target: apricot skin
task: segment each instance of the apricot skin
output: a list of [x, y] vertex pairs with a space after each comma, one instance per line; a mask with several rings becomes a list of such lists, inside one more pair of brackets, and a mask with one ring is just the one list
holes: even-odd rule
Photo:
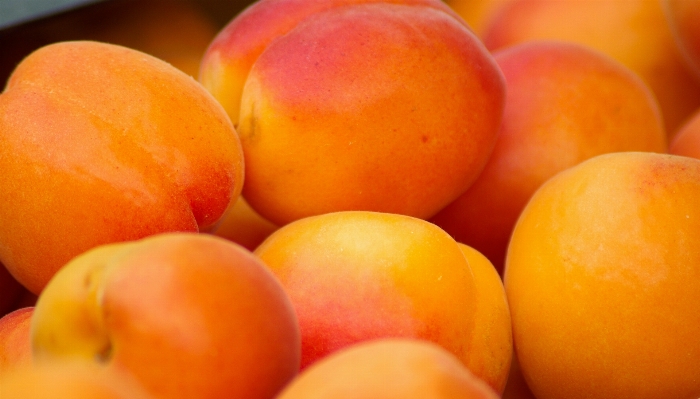
[[517, 223], [509, 246], [504, 281], [512, 317], [514, 342], [522, 374], [537, 399], [697, 398], [700, 393], [700, 321], [698, 314], [700, 299], [700, 173], [700, 160], [667, 154], [626, 152], [600, 155], [558, 174], [543, 185], [531, 199]]
[[270, 45], [254, 63], [243, 91], [239, 132], [245, 156], [247, 180], [242, 193], [251, 206], [265, 218], [279, 225], [304, 217], [335, 211], [362, 210], [403, 214], [427, 219], [468, 188], [482, 169], [492, 150], [503, 110], [505, 94], [503, 77], [493, 59], [477, 38], [454, 17], [432, 8], [390, 4], [363, 4], [319, 13]]
[[100, 244], [136, 239], [166, 231], [204, 231], [214, 226], [232, 201], [238, 197], [243, 183], [243, 158], [239, 140], [225, 112], [212, 96], [192, 78], [162, 61], [134, 50], [98, 42], [62, 42], [43, 47], [31, 54], [16, 68], [0, 98], [0, 170], [0, 194], [2, 227], [0, 231], [0, 260], [17, 280], [37, 295], [56, 271], [73, 257]]

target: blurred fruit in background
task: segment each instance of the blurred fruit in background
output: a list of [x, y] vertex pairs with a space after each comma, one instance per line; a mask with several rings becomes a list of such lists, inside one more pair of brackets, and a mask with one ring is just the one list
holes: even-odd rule
[[660, 104], [667, 134], [672, 135], [688, 116], [700, 106], [700, 83], [689, 69], [678, 48], [659, 0], [590, 1], [520, 0], [509, 2], [500, 8], [483, 33], [483, 41], [489, 49], [494, 50], [529, 40], [542, 39], [573, 41], [599, 50], [611, 56], [641, 76], [655, 94]]
[[452, 8], [457, 14], [461, 16], [478, 36], [482, 37], [485, 28], [489, 25], [491, 20], [506, 3], [518, 0], [445, 0], [446, 4]]
[[201, 58], [210, 42], [220, 28], [252, 1], [246, 0], [219, 1], [215, 0], [108, 0], [68, 11], [0, 31], [0, 88], [4, 84], [12, 70], [21, 59], [39, 47], [59, 41], [74, 40], [91, 40], [104, 41], [129, 47], [148, 53], [169, 62], [192, 76], [197, 76]]
[[675, 41], [681, 53], [687, 62], [689, 67], [694, 72], [696, 77], [700, 80], [700, 23], [700, 1], [694, 0], [660, 0], [664, 8], [669, 25], [674, 35]]
[[621, 151], [642, 151], [667, 152], [666, 136], [658, 103], [646, 84], [628, 68], [608, 56], [593, 49], [571, 42], [534, 40], [497, 50], [493, 54], [506, 79], [507, 94], [504, 115], [495, 149], [477, 180], [469, 189], [430, 220], [450, 233], [457, 241], [470, 245], [489, 258], [496, 268], [502, 272], [508, 241], [518, 216], [531, 196], [539, 186], [556, 173], [599, 154]]

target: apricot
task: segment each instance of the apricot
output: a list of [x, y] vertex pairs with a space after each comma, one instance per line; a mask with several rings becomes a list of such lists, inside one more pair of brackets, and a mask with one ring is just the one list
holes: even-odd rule
[[274, 40], [285, 35], [306, 19], [318, 13], [332, 9], [366, 3], [390, 3], [423, 6], [441, 10], [459, 19], [461, 18], [440, 0], [259, 0], [254, 1], [224, 27], [211, 42], [201, 61], [199, 76], [200, 81], [217, 99], [224, 107], [235, 124], [239, 121], [241, 95], [248, 75], [255, 61]]
[[281, 227], [266, 239], [255, 252], [277, 277], [289, 295], [299, 320], [302, 343], [302, 370], [332, 353], [353, 344], [377, 338], [399, 337], [421, 339], [437, 343], [454, 354], [479, 377], [494, 385], [494, 391], [502, 388], [512, 350], [509, 319], [503, 319], [504, 289], [485, 272], [474, 272], [459, 245], [445, 232], [436, 226], [423, 220], [403, 215], [363, 211], [345, 211], [304, 218]]
[[32, 358], [30, 335], [31, 318], [34, 311], [34, 307], [25, 307], [13, 311], [0, 318], [0, 376], [13, 370], [31, 364]]
[[128, 48], [103, 43], [82, 41], [57, 43], [38, 49], [17, 66], [0, 98], [0, 204], [0, 243], [0, 260], [17, 280], [37, 295], [57, 270], [75, 256], [98, 245], [136, 239], [167, 231], [205, 231], [215, 226], [229, 205], [239, 196], [243, 183], [243, 155], [239, 140], [228, 116], [212, 96], [192, 78], [161, 60]]
[[465, 191], [477, 177], [491, 153], [501, 119], [505, 97], [503, 77], [494, 60], [473, 33], [449, 14], [434, 8], [382, 3], [335, 8], [315, 15], [269, 45], [253, 65], [243, 90], [240, 121], [238, 129], [245, 156], [246, 178], [243, 194], [250, 205], [263, 217], [280, 226], [300, 218], [336, 211], [361, 210], [402, 214], [427, 219]]
[[670, 28], [674, 35], [675, 42], [680, 52], [686, 61], [688, 66], [698, 79], [700, 79], [700, 27], [697, 23], [700, 18], [700, 3], [693, 0], [660, 0], [666, 16]]
[[683, 58], [677, 47], [663, 11], [660, 1], [637, 0], [619, 1], [614, 0], [584, 1], [523, 0], [510, 2], [500, 9], [485, 29], [482, 37], [486, 46], [492, 51], [526, 41], [542, 39], [571, 41], [594, 48], [613, 57], [639, 75], [650, 87], [659, 101], [667, 133], [672, 134], [694, 110], [700, 106], [700, 84], [686, 66]]
[[700, 108], [681, 126], [669, 145], [669, 153], [679, 155], [700, 159]]
[[136, 241], [103, 245], [88, 251], [75, 258], [57, 273], [39, 297], [31, 324], [32, 349], [35, 361], [40, 362], [67, 359], [79, 359], [97, 364], [106, 369], [123, 372], [133, 377], [155, 397], [162, 399], [196, 398], [207, 399], [232, 398], [271, 399], [298, 373], [301, 350], [299, 328], [291, 302], [279, 282], [260, 260], [244, 248], [221, 238], [196, 233], [164, 233]]
[[438, 345], [427, 341], [403, 339], [381, 339], [355, 344], [328, 356], [307, 369], [289, 384], [277, 399], [319, 399], [326, 398], [345, 399], [368, 398], [401, 399], [495, 399], [499, 396], [483, 382], [474, 376], [454, 355]]
[[137, 382], [125, 375], [101, 368], [96, 365], [85, 362], [67, 361], [21, 367], [4, 375], [0, 375], [0, 389], [3, 399], [144, 399], [155, 399], [147, 394]]
[[482, 173], [468, 190], [430, 219], [460, 242], [470, 245], [489, 258], [497, 269], [502, 273], [507, 245], [516, 220], [530, 197], [541, 184], [556, 173], [598, 154], [623, 151], [667, 152], [666, 135], [658, 103], [646, 84], [628, 68], [606, 55], [588, 47], [569, 42], [531, 41], [494, 52], [494, 56], [506, 79], [507, 95], [503, 120], [495, 148]]
[[530, 200], [516, 224], [507, 254], [504, 283], [511, 313], [515, 350], [524, 379], [537, 399], [561, 398], [618, 399], [696, 398], [700, 396], [700, 319], [698, 315], [700, 303], [700, 231], [700, 160], [673, 155], [637, 152], [622, 152], [596, 156], [558, 174], [543, 184]]

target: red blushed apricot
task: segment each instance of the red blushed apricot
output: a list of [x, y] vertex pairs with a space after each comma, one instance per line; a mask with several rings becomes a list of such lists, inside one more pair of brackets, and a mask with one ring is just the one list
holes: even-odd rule
[[491, 153], [501, 119], [505, 98], [503, 77], [493, 58], [474, 35], [453, 17], [432, 8], [381, 3], [339, 8], [320, 13], [272, 43], [258, 58], [249, 75], [243, 92], [239, 133], [245, 156], [247, 178], [242, 193], [251, 206], [264, 217], [279, 225], [304, 217], [335, 211], [362, 210], [403, 214], [420, 218], [430, 217], [466, 190], [475, 180]]
[[474, 376], [454, 355], [436, 344], [420, 340], [398, 339], [379, 339], [368, 342], [356, 344], [331, 355], [307, 369], [287, 386], [277, 399], [345, 399], [368, 398], [400, 399], [495, 399], [499, 396], [482, 381]]
[[700, 159], [700, 110], [697, 110], [689, 119], [685, 124], [681, 126], [671, 142], [669, 146], [669, 153], [679, 155]]
[[537, 40], [558, 40], [571, 41], [594, 48], [614, 58], [639, 75], [650, 87], [659, 101], [667, 133], [671, 135], [696, 108], [700, 107], [700, 84], [688, 69], [676, 45], [659, 0], [595, 1], [572, 1], [523, 0], [509, 2], [497, 12], [489, 25], [485, 29], [482, 37], [486, 46], [492, 51], [526, 41]]
[[0, 98], [0, 170], [0, 218], [3, 222], [0, 231], [0, 259], [17, 280], [37, 295], [55, 272], [73, 257], [100, 244], [136, 239], [166, 231], [204, 231], [215, 225], [231, 202], [239, 196], [243, 182], [243, 156], [239, 139], [226, 113], [212, 96], [192, 78], [161, 60], [128, 48], [96, 42], [63, 42], [44, 47], [31, 54], [16, 68]]
[[213, 94], [226, 110], [234, 123], [238, 124], [241, 98], [244, 85], [251, 67], [264, 50], [276, 39], [286, 34], [304, 20], [318, 13], [334, 8], [343, 7], [366, 3], [394, 3], [433, 8], [448, 13], [459, 20], [461, 18], [441, 1], [435, 0], [260, 0], [254, 2], [222, 29], [211, 43], [202, 60], [199, 78], [203, 85]]
[[531, 198], [516, 224], [508, 250], [504, 279], [511, 315], [515, 349], [524, 379], [537, 399], [700, 398], [700, 317], [700, 160], [675, 155], [637, 152], [621, 152], [596, 156], [552, 177]]
[[519, 214], [538, 187], [556, 173], [599, 154], [624, 151], [667, 152], [666, 136], [658, 103], [646, 84], [634, 73], [613, 59], [592, 49], [574, 43], [543, 41], [532, 41], [497, 51], [493, 54], [506, 79], [507, 95], [503, 120], [495, 148], [483, 171], [472, 186], [430, 220], [443, 228], [457, 240], [473, 247], [488, 257], [497, 269], [502, 272], [508, 241]]
[[302, 369], [306, 368], [323, 358], [349, 345], [378, 338], [397, 337], [424, 339], [438, 344], [454, 354], [478, 377], [501, 389], [511, 352], [509, 320], [502, 318], [505, 304], [502, 285], [493, 283], [493, 275], [473, 271], [469, 260], [450, 236], [436, 226], [423, 220], [403, 215], [360, 211], [332, 213], [301, 219], [279, 228], [254, 251], [279, 279], [290, 297], [299, 320], [302, 338]]
[[31, 319], [34, 309], [33, 307], [25, 307], [11, 312], [0, 318], [0, 377], [12, 370], [29, 365], [32, 360], [30, 333]]
[[692, 72], [700, 79], [700, 25], [696, 22], [700, 20], [700, 3], [693, 0], [661, 0], [662, 5], [670, 28], [674, 35], [675, 42]]
[[99, 246], [75, 258], [57, 273], [39, 297], [32, 320], [32, 348], [35, 360], [79, 359], [101, 365], [104, 369], [129, 373], [156, 398], [183, 399], [194, 398], [209, 399], [232, 398], [271, 399], [298, 373], [301, 347], [298, 323], [289, 299], [279, 282], [260, 260], [242, 247], [221, 238], [203, 234], [169, 233], [148, 237], [138, 241]]

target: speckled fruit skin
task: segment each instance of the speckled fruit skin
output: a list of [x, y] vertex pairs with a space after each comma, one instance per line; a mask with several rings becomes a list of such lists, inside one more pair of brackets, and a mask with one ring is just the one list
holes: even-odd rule
[[253, 65], [243, 90], [238, 130], [245, 155], [246, 177], [243, 195], [252, 207], [265, 218], [279, 225], [304, 217], [337, 211], [362, 210], [403, 214], [420, 218], [429, 218], [467, 189], [474, 181], [486, 162], [495, 143], [505, 100], [504, 79], [494, 60], [479, 40], [456, 18], [434, 8], [382, 3], [336, 8], [317, 14], [268, 46]]
[[256, 60], [273, 41], [285, 35], [306, 19], [312, 17], [316, 14], [335, 8], [344, 7], [368, 3], [391, 3], [433, 8], [444, 12], [461, 21], [461, 17], [441, 0], [259, 0], [253, 2], [244, 10], [233, 18], [216, 36], [209, 46], [201, 61], [199, 80], [217, 99], [224, 107], [234, 123], [238, 124], [242, 91], [249, 73]]
[[399, 339], [380, 339], [353, 345], [330, 355], [307, 369], [287, 386], [277, 399], [323, 399], [327, 398], [344, 399], [369, 398], [398, 399], [495, 399], [499, 396], [482, 381], [474, 376], [452, 353], [433, 343], [421, 340]]
[[700, 202], [700, 160], [665, 154], [628, 152], [600, 155], [556, 175], [537, 191], [518, 220], [508, 251], [504, 280], [512, 318], [514, 343], [523, 376], [537, 399], [697, 398], [700, 394], [700, 317]]
[[657, 100], [644, 82], [631, 70], [603, 53], [575, 43], [552, 41], [531, 41], [493, 52], [494, 56], [506, 79], [507, 94], [504, 115], [495, 148], [481, 174], [468, 190], [430, 219], [453, 236], [457, 240], [473, 247], [488, 257], [497, 269], [502, 272], [509, 239], [518, 216], [535, 190], [551, 176], [596, 155], [621, 151], [646, 151], [663, 153], [667, 151], [666, 133]]
[[31, 329], [34, 358], [41, 362], [59, 359], [79, 359], [100, 364], [102, 368], [125, 372], [132, 376], [155, 397], [167, 399], [194, 398], [210, 399], [229, 398], [270, 399], [298, 373], [301, 347], [299, 328], [291, 302], [278, 281], [259, 259], [243, 247], [218, 237], [192, 233], [165, 233], [132, 242], [100, 246], [77, 257], [58, 272], [40, 296], [35, 309]]
[[18, 281], [37, 295], [58, 269], [76, 255], [101, 244], [131, 240], [167, 231], [202, 231], [214, 227], [229, 205], [240, 193], [244, 177], [242, 148], [231, 121], [216, 100], [194, 79], [163, 61], [134, 50], [104, 43], [84, 41], [56, 43], [37, 50], [17, 66], [0, 98], [0, 199], [3, 205], [0, 209], [0, 260]]

